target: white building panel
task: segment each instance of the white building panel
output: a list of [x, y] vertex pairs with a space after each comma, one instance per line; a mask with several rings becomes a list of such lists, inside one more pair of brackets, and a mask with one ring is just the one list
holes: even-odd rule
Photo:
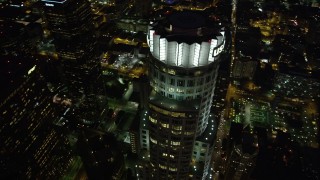
[[153, 37], [153, 44], [154, 42], [153, 49], [153, 56], [158, 59], [160, 58], [160, 35], [158, 35], [154, 34]]
[[197, 43], [192, 43], [194, 44], [189, 45], [189, 50], [188, 54], [189, 52], [188, 62], [188, 66], [186, 67], [194, 67], [193, 60], [194, 60], [195, 50], [195, 44]]
[[216, 39], [211, 39], [210, 48], [209, 52], [209, 56], [208, 60], [209, 62], [213, 62], [214, 61], [213, 52], [218, 43], [218, 40]]
[[174, 41], [172, 42], [168, 42], [167, 55], [167, 62], [169, 65], [173, 65], [176, 66], [177, 64], [178, 43]]
[[161, 38], [160, 41], [160, 56], [159, 60], [164, 61], [162, 62], [166, 62], [167, 56], [167, 40], [165, 38]]
[[221, 35], [219, 36], [217, 36], [218, 42], [218, 46], [222, 44], [224, 39], [225, 38]]
[[149, 35], [147, 36], [148, 40], [149, 41], [147, 41], [150, 48], [151, 54], [153, 51], [153, 36], [155, 32], [155, 30], [149, 30]]
[[225, 40], [225, 32], [223, 31], [220, 32], [224, 38]]
[[200, 53], [199, 62], [199, 66], [207, 65], [208, 64], [209, 52], [210, 48], [210, 44], [207, 42], [202, 42], [201, 45]]
[[184, 44], [182, 43], [178, 45], [178, 51], [177, 55], [178, 53], [177, 60], [177, 64], [178, 66], [182, 66], [182, 58], [183, 48]]
[[182, 44], [184, 44], [182, 50], [183, 51], [182, 54], [182, 64], [184, 67], [188, 67], [189, 63], [189, 57], [190, 45], [189, 45], [185, 43]]
[[175, 41], [168, 42], [166, 38], [160, 38], [160, 35], [156, 34], [155, 30], [151, 29], [147, 38], [148, 43], [150, 46], [150, 50], [153, 55], [153, 57], [163, 62], [173, 66], [193, 67], [204, 66], [214, 62], [215, 58], [224, 50], [225, 42], [225, 32], [221, 31], [219, 35], [210, 40], [205, 42], [201, 42], [201, 44], [195, 43], [190, 45], [183, 42], [179, 44]]
[[193, 62], [194, 67], [195, 66], [199, 66], [199, 61], [200, 53], [201, 45], [197, 43], [195, 43], [194, 53]]

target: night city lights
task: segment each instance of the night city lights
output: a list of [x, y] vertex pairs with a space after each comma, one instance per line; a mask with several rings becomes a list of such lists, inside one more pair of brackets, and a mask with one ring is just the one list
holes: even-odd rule
[[21, 179], [103, 180], [273, 180], [279, 179], [306, 180], [320, 180], [320, 22], [320, 0], [0, 0], [0, 176], [2, 180]]

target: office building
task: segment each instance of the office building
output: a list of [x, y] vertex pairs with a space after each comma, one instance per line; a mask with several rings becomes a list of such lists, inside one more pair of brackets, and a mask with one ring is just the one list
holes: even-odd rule
[[221, 54], [224, 49], [225, 41], [225, 30], [218, 23], [211, 20], [206, 15], [199, 12], [187, 11], [181, 12], [174, 12], [166, 18], [157, 21], [151, 24], [148, 33], [147, 38], [151, 53], [149, 74], [152, 91], [149, 100], [149, 111], [145, 113], [142, 119], [140, 130], [141, 136], [141, 148], [151, 153], [145, 157], [150, 157], [150, 164], [151, 172], [148, 178], [155, 179], [185, 179], [189, 178], [200, 179], [206, 179], [208, 175], [213, 147], [214, 132], [216, 128], [214, 119], [210, 112]]
[[234, 66], [233, 73], [233, 77], [239, 79], [246, 78], [252, 80], [258, 64], [258, 62], [253, 60], [245, 60], [244, 59], [236, 61]]
[[148, 17], [149, 13], [150, 14], [152, 6], [152, 1], [150, 0], [134, 0], [135, 12], [138, 15], [144, 17]]
[[[87, 126], [94, 126], [103, 116], [103, 103], [104, 87], [101, 75], [101, 71], [99, 57], [96, 46], [97, 43], [94, 28], [90, 4], [85, 0], [42, 0], [43, 6], [44, 8], [46, 25], [51, 34], [54, 39], [54, 44], [62, 66], [62, 81], [68, 89], [66, 94], [71, 101], [71, 107], [83, 114], [84, 118], [79, 117], [77, 120], [80, 124]], [[83, 112], [90, 111], [90, 115], [85, 116]], [[97, 105], [96, 102], [100, 102]]]
[[36, 44], [40, 38], [42, 30], [40, 24], [38, 23], [18, 21], [14, 21], [11, 19], [2, 18], [5, 19], [0, 21], [0, 28], [1, 36], [0, 34], [1, 39], [0, 46], [1, 47], [0, 54], [3, 55], [14, 55], [14, 56], [23, 54], [25, 55], [29, 55], [35, 52], [36, 50]]
[[92, 15], [90, 4], [84, 0], [79, 1], [71, 0], [43, 0], [46, 20], [48, 30], [51, 32], [54, 39], [54, 44], [57, 51], [58, 55], [62, 62], [64, 72], [63, 79], [70, 90], [74, 95], [81, 94], [87, 94], [95, 93], [100, 89], [98, 84], [100, 75], [99, 57], [97, 59], [96, 44]]
[[66, 137], [51, 123], [58, 117], [52, 103], [52, 99], [45, 82], [33, 60], [19, 56], [1, 56], [2, 61], [0, 63], [0, 86], [6, 88], [1, 88], [0, 99], [0, 179], [58, 179], [63, 176], [71, 162], [71, 157], [69, 148], [69, 144]]
[[108, 179], [119, 180], [124, 178], [125, 174], [125, 165], [124, 158], [116, 139], [112, 134], [110, 134], [97, 131], [96, 130], [92, 131], [83, 131], [80, 135], [77, 144], [82, 161], [83, 160], [86, 171], [89, 179]]
[[225, 175], [225, 179], [233, 179], [237, 180], [244, 179], [250, 179], [252, 171], [256, 164], [256, 160], [258, 153], [259, 149], [258, 148], [258, 138], [256, 130], [241, 126], [237, 125], [232, 125], [234, 130], [235, 128], [239, 129], [234, 131], [242, 132], [240, 133], [242, 134], [238, 134], [233, 131], [231, 133], [233, 137], [234, 141], [232, 142], [233, 146], [231, 149], [231, 153], [228, 155], [227, 160]]

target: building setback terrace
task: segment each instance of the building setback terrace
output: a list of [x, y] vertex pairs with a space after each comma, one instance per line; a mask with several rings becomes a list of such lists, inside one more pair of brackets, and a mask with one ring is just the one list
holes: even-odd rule
[[198, 111], [200, 102], [200, 99], [191, 100], [187, 100], [177, 101], [173, 99], [167, 98], [163, 96], [160, 95], [154, 91], [152, 91], [150, 97], [150, 101], [149, 101], [151, 105], [155, 104], [157, 106], [169, 111], [174, 112], [187, 112]]

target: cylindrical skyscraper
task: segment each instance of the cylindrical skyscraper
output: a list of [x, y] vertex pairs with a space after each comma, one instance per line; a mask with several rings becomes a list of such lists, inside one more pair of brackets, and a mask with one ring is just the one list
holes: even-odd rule
[[[207, 132], [213, 135], [213, 129], [207, 129], [208, 122], [219, 64], [220, 58], [220, 53], [224, 50], [225, 36], [224, 28], [212, 20], [207, 16], [199, 12], [184, 11], [171, 14], [168, 17], [151, 24], [147, 37], [152, 55], [150, 59], [150, 75], [152, 91], [150, 96], [149, 107], [149, 120], [150, 152], [151, 174], [152, 178], [167, 179], [185, 179], [189, 176], [192, 153], [194, 149], [195, 143], [201, 137]], [[212, 154], [205, 151], [206, 156], [202, 159], [210, 159], [207, 155]], [[208, 140], [208, 136], [203, 138]]]

